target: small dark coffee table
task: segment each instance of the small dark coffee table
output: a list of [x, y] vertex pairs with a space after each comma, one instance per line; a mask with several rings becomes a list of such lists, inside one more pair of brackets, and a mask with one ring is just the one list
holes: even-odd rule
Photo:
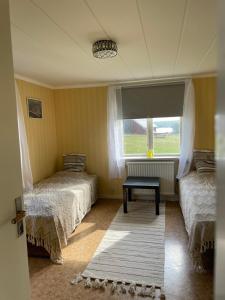
[[127, 205], [128, 201], [132, 201], [132, 189], [154, 189], [155, 191], [155, 199], [156, 211], [156, 215], [159, 215], [160, 192], [160, 178], [158, 177], [138, 177], [128, 176], [126, 180], [123, 184], [123, 203], [124, 213], [127, 213]]

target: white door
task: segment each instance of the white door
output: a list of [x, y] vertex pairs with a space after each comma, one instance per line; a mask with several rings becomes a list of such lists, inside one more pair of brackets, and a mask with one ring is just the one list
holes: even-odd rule
[[216, 145], [217, 167], [217, 211], [216, 234], [216, 255], [215, 298], [217, 300], [225, 300], [225, 1], [223, 0], [218, 1], [219, 7], [218, 9], [219, 23], [219, 72], [217, 105], [216, 122]]
[[18, 137], [17, 121], [15, 92], [14, 87], [14, 75], [12, 54], [11, 47], [10, 24], [9, 13], [9, 5], [8, 0], [0, 0], [0, 300], [26, 300], [30, 299], [29, 294], [29, 282], [28, 263], [26, 245], [26, 237], [24, 233], [21, 237], [17, 237], [17, 226], [10, 223], [15, 214], [15, 199], [22, 194], [22, 185]]

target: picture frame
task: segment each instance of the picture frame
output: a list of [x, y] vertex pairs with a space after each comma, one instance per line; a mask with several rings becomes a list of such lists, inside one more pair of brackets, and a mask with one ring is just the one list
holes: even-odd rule
[[31, 97], [28, 97], [27, 100], [28, 114], [29, 118], [42, 119], [43, 116], [42, 111], [42, 101], [38, 99], [35, 99]]

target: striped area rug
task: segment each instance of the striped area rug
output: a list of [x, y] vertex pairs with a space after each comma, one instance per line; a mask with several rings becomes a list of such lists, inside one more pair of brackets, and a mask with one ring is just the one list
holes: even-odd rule
[[92, 279], [107, 279], [113, 281], [138, 284], [143, 285], [154, 285], [160, 287], [164, 287], [164, 255], [165, 249], [164, 244], [165, 222], [165, 207], [163, 203], [160, 206], [160, 216], [155, 216], [155, 206], [153, 202], [136, 201], [138, 202], [128, 202], [128, 214], [123, 214], [123, 207], [121, 206], [96, 251], [91, 261], [81, 276], [86, 278], [89, 277]]

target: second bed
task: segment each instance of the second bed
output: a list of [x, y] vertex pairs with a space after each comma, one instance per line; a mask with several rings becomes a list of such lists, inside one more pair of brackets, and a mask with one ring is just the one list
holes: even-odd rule
[[203, 174], [198, 174], [197, 171], [192, 171], [186, 176], [180, 179], [180, 203], [185, 223], [186, 230], [189, 236], [189, 250], [193, 259], [195, 266], [197, 270], [201, 270], [203, 268], [202, 261], [202, 254], [210, 249], [214, 249], [214, 241], [215, 237], [214, 234], [216, 214], [216, 196], [215, 173]]

